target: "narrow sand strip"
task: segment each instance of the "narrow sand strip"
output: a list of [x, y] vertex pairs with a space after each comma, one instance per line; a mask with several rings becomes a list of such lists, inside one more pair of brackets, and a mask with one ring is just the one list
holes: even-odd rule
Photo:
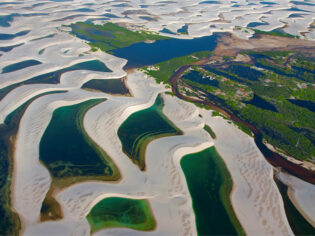
[[288, 193], [289, 198], [297, 209], [314, 228], [315, 226], [315, 186], [293, 176], [287, 173], [281, 172], [279, 174], [279, 178], [284, 184], [288, 186], [288, 190], [287, 195]]

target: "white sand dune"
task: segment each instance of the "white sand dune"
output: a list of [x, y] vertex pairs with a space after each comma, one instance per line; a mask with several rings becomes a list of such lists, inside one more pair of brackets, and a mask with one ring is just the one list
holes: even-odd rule
[[199, 110], [208, 125], [213, 129], [217, 137], [214, 144], [218, 152], [223, 159], [233, 179], [234, 186], [231, 198], [234, 210], [242, 225], [247, 234], [252, 235], [293, 235], [285, 215], [281, 196], [273, 179], [273, 171], [272, 167], [264, 158], [255, 144], [253, 139], [246, 135], [236, 127], [220, 117], [212, 117], [211, 111]]
[[[142, 73], [137, 72], [128, 78], [128, 84], [134, 93], [136, 98], [122, 98], [115, 101], [111, 100], [96, 106], [89, 111], [85, 118], [85, 127], [88, 133], [98, 145], [104, 148], [118, 166], [122, 174], [122, 180], [117, 184], [93, 182], [78, 184], [59, 193], [57, 197], [64, 209], [66, 218], [84, 221], [85, 216], [96, 202], [105, 197], [118, 195], [133, 198], [148, 198], [151, 204], [152, 209], [157, 222], [157, 227], [151, 234], [177, 234], [179, 229], [183, 229], [181, 234], [196, 234], [194, 223], [194, 215], [191, 206], [191, 202], [184, 177], [180, 170], [179, 159], [186, 153], [196, 152], [212, 145], [211, 140], [206, 132], [202, 130], [202, 125], [198, 126], [183, 136], [166, 137], [156, 140], [149, 144], [147, 151], [147, 171], [143, 173], [136, 167], [122, 151], [122, 147], [117, 135], [117, 131], [121, 123], [132, 113], [152, 105], [158, 93], [163, 87], [154, 85], [154, 82], [144, 77]], [[180, 116], [173, 114], [177, 120], [176, 124], [185, 131], [185, 125], [187, 130], [191, 130], [190, 124], [202, 123], [195, 108], [187, 113], [183, 106], [176, 109], [182, 112]], [[172, 109], [168, 109], [168, 101], [164, 107], [170, 111], [165, 114], [171, 117], [171, 111], [177, 105], [170, 105]], [[110, 231], [119, 233], [121, 229], [110, 230]], [[137, 105], [140, 101], [147, 101], [148, 102]], [[167, 96], [167, 101], [174, 98]], [[146, 86], [144, 91], [141, 86]], [[168, 223], [172, 221], [172, 226]], [[186, 116], [191, 113], [190, 117]]]
[[[166, 35], [179, 38], [188, 38], [204, 36], [217, 32], [234, 32], [235, 25], [245, 27], [252, 22], [268, 22], [255, 29], [272, 30], [286, 25], [285, 31], [289, 33], [310, 39], [315, 39], [314, 29], [310, 28], [315, 10], [314, 6], [293, 5], [289, 0], [280, 0], [274, 5], [258, 3], [251, 6], [248, 1], [238, 1], [239, 8], [231, 1], [221, 0], [219, 4], [201, 4], [202, 0], [175, 0], [173, 4], [156, 0], [129, 1], [124, 8], [117, 6], [117, 1], [89, 1], [77, 0], [69, 2], [61, 2], [31, 0], [13, 4], [6, 0], [0, 5], [1, 15], [21, 13], [12, 20], [9, 27], [0, 27], [0, 34], [13, 34], [26, 30], [31, 30], [28, 34], [8, 40], [0, 40], [0, 47], [24, 44], [6, 52], [0, 52], [0, 70], [11, 64], [32, 59], [39, 60], [42, 64], [1, 75], [0, 89], [22, 82], [39, 75], [68, 67], [78, 63], [94, 60], [102, 61], [112, 72], [98, 72], [81, 70], [63, 73], [58, 84], [33, 84], [23, 85], [10, 91], [0, 102], [0, 125], [9, 114], [28, 100], [42, 93], [65, 90], [69, 92], [42, 96], [30, 104], [22, 118], [17, 136], [12, 191], [12, 204], [21, 218], [25, 235], [41, 235], [48, 233], [58, 235], [89, 235], [89, 227], [85, 217], [93, 206], [104, 197], [115, 196], [134, 198], [148, 198], [157, 222], [157, 229], [146, 234], [167, 235], [196, 235], [195, 219], [187, 186], [179, 162], [184, 155], [202, 150], [214, 144], [227, 165], [235, 184], [231, 199], [235, 212], [248, 235], [293, 235], [285, 216], [281, 197], [272, 179], [272, 168], [264, 159], [252, 140], [236, 128], [220, 118], [211, 118], [211, 112], [198, 109], [193, 105], [170, 96], [165, 96], [165, 106], [163, 111], [174, 124], [184, 131], [184, 135], [160, 138], [151, 142], [146, 150], [147, 172], [141, 172], [122, 151], [122, 146], [117, 135], [118, 128], [132, 113], [151, 106], [159, 93], [165, 91], [165, 87], [157, 84], [140, 72], [130, 74], [127, 83], [135, 97], [122, 97], [80, 90], [81, 85], [91, 79], [123, 78], [127, 73], [122, 70], [127, 61], [99, 51], [93, 53], [84, 40], [76, 38], [63, 31], [68, 29], [63, 26], [80, 21], [92, 20], [99, 24], [109, 21], [128, 25], [157, 32], [165, 28], [175, 32], [184, 25], [188, 25], [188, 35]], [[55, 109], [59, 107], [79, 103], [94, 98], [107, 98], [107, 100], [88, 111], [84, 119], [84, 127], [91, 139], [107, 152], [121, 171], [122, 179], [118, 182], [90, 181], [76, 184], [57, 193], [56, 197], [62, 208], [65, 218], [59, 221], [39, 223], [39, 215], [42, 202], [50, 186], [51, 179], [47, 170], [39, 161], [39, 143]], [[304, 185], [294, 180], [288, 195], [306, 217], [314, 218], [313, 210], [305, 208], [311, 203], [311, 198], [303, 196], [305, 191], [311, 192], [310, 187], [299, 187]], [[100, 231], [96, 235], [111, 234], [145, 234], [129, 229], [108, 229]], [[213, 140], [203, 129], [205, 123], [209, 124], [217, 134], [217, 139]], [[297, 7], [305, 12], [298, 18], [289, 18], [289, 14], [301, 12], [289, 7]], [[249, 38], [253, 32], [235, 32], [240, 37]], [[156, 20], [145, 20], [144, 15]], [[76, 10], [88, 7], [89, 11]]]
[[315, 207], [314, 203], [315, 195], [315, 186], [287, 173], [281, 172], [279, 174], [279, 178], [284, 184], [288, 186], [288, 191], [287, 193], [290, 199], [296, 208], [314, 228], [315, 226]]
[[17, 136], [16, 147], [14, 158], [15, 163], [14, 170], [14, 177], [13, 205], [24, 221], [25, 225], [37, 223], [42, 202], [50, 186], [50, 177], [48, 171], [43, 167], [39, 161], [39, 146], [40, 140], [51, 118], [53, 112], [56, 108], [81, 102], [92, 98], [105, 97], [82, 90], [74, 90], [74, 91], [67, 93], [48, 95], [38, 99], [31, 104], [25, 113], [22, 118]]

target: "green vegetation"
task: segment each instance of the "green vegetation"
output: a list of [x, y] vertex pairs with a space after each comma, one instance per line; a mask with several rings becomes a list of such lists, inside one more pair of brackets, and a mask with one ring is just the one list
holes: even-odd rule
[[195, 211], [197, 229], [198, 235], [246, 235], [234, 212], [230, 199], [233, 183], [230, 175], [223, 161], [216, 151], [214, 147], [210, 147], [198, 153], [190, 154], [183, 157], [181, 161], [181, 166], [185, 175], [188, 186], [192, 198], [194, 213]]
[[206, 125], [204, 126], [204, 130], [208, 132], [210, 136], [214, 139], [216, 139], [216, 135], [212, 129], [211, 130], [210, 126]]
[[96, 91], [105, 92], [103, 93], [117, 94], [128, 95], [130, 94], [129, 90], [126, 86], [124, 80], [125, 79], [93, 79], [89, 81], [82, 85], [82, 88], [86, 89], [90, 89]]
[[165, 94], [173, 96], [175, 96], [175, 94], [173, 92], [167, 91], [166, 90]]
[[126, 198], [110, 197], [102, 200], [95, 205], [87, 216], [87, 219], [91, 227], [91, 234], [102, 229], [111, 228], [123, 227], [143, 231], [153, 230], [155, 228], [156, 224], [155, 220], [152, 214], [150, 206], [147, 200], [141, 199], [130, 199]]
[[177, 135], [181, 135], [182, 133], [177, 127], [168, 120], [162, 112], [162, 110], [164, 103], [160, 94], [155, 101], [154, 105], [144, 110], [141, 110], [130, 115], [118, 129], [118, 135], [122, 143], [123, 150], [128, 156], [141, 170], [145, 170], [145, 153], [147, 145], [153, 140], [161, 137]]
[[113, 23], [108, 22], [103, 25], [96, 25], [91, 23], [84, 22], [80, 22], [69, 25], [72, 29], [71, 33], [80, 38], [88, 41], [93, 51], [95, 48], [99, 48], [103, 51], [110, 51], [114, 49], [126, 47], [138, 42], [143, 42], [149, 40], [153, 40], [168, 39], [168, 37], [162, 36], [158, 34], [153, 32], [143, 31], [132, 31]]
[[[311, 56], [291, 51], [266, 51], [262, 52], [252, 51], [244, 51], [251, 59], [251, 63], [242, 63], [233, 61], [233, 57], [223, 57], [205, 66], [189, 66], [183, 74], [179, 87], [179, 91], [186, 96], [201, 98], [205, 101], [209, 101], [234, 113], [245, 121], [254, 125], [262, 132], [264, 139], [277, 148], [298, 159], [311, 161], [315, 160], [315, 140], [314, 136], [315, 124], [314, 108], [307, 102], [315, 102], [314, 84], [315, 80], [315, 61]], [[169, 83], [169, 79], [177, 69], [184, 65], [190, 64], [211, 53], [202, 51], [201, 55], [195, 54], [177, 58], [148, 67], [144, 68], [145, 73], [155, 78], [158, 82]], [[253, 135], [249, 128], [239, 123], [235, 123], [241, 130], [250, 135]], [[296, 105], [288, 99], [294, 99], [303, 100], [305, 104]], [[203, 104], [194, 103], [198, 106], [206, 108]], [[218, 115], [214, 111], [213, 116]]]
[[297, 38], [301, 38], [298, 36], [296, 36], [288, 33], [276, 31], [263, 31], [251, 28], [250, 29], [254, 31], [256, 35], [264, 34], [269, 35], [282, 37]]
[[237, 122], [233, 122], [237, 127], [245, 133], [249, 135], [249, 136], [253, 136], [253, 135], [250, 129], [246, 126], [241, 123]]
[[39, 50], [38, 53], [40, 55], [42, 55], [44, 53], [45, 49], [44, 47], [43, 49]]
[[55, 110], [52, 116], [52, 118], [40, 142], [40, 159], [49, 170], [53, 178], [53, 183], [57, 186], [64, 186], [75, 183], [74, 182], [88, 179], [109, 180], [117, 180], [121, 177], [119, 171], [108, 155], [88, 136], [83, 126], [83, 119], [86, 112], [92, 107], [104, 101], [104, 99], [95, 99], [74, 105], [62, 107]]
[[174, 58], [170, 60], [156, 64], [155, 67], [158, 68], [153, 70], [149, 68], [151, 67], [146, 67], [142, 68], [145, 72], [147, 74], [152, 77], [156, 79], [157, 83], [158, 83], [162, 82], [166, 84], [169, 83], [169, 80], [172, 75], [177, 68], [179, 68], [184, 65], [190, 64], [194, 62], [198, 61], [203, 58], [209, 57], [212, 53], [213, 52], [207, 51], [200, 51], [186, 56]]

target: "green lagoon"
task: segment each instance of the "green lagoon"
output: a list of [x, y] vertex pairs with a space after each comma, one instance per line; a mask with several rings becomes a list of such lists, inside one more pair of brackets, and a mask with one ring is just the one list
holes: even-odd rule
[[120, 174], [117, 168], [108, 155], [95, 143], [91, 140], [85, 131], [83, 125], [83, 119], [86, 112], [92, 107], [104, 101], [106, 99], [93, 99], [78, 104], [59, 108], [54, 111], [52, 118], [44, 134], [40, 143], [40, 160], [43, 162], [50, 172], [56, 185], [64, 186], [83, 179], [112, 180], [117, 180], [120, 178]]
[[126, 86], [124, 82], [124, 79], [93, 79], [89, 81], [82, 85], [83, 90], [84, 89], [102, 92], [104, 93], [108, 93], [116, 95], [130, 95], [129, 89]]
[[114, 197], [110, 197], [102, 200], [95, 205], [87, 216], [87, 219], [91, 227], [91, 233], [101, 230], [101, 229], [121, 227], [144, 231], [153, 230], [156, 225], [150, 206], [147, 200], [141, 199], [133, 199]]
[[118, 135], [122, 143], [123, 150], [128, 156], [141, 170], [145, 170], [145, 153], [147, 145], [153, 140], [161, 137], [177, 135], [181, 135], [182, 131], [178, 129], [175, 125], [170, 122], [162, 112], [162, 110], [164, 103], [160, 94], [156, 99], [154, 105], [148, 108], [134, 113], [128, 117], [118, 130]]
[[185, 175], [188, 186], [191, 196], [196, 219], [196, 223], [198, 235], [243, 235], [245, 234], [235, 214], [230, 201], [230, 195], [233, 184], [231, 177], [224, 163], [213, 146], [198, 153], [195, 153], [184, 156], [181, 161], [181, 166]]

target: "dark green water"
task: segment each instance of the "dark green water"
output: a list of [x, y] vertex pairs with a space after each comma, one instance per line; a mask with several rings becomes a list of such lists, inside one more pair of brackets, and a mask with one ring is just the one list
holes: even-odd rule
[[159, 94], [154, 104], [154, 105], [144, 110], [139, 111], [134, 113], [128, 117], [126, 121], [122, 124], [118, 130], [118, 135], [122, 143], [123, 150], [135, 164], [137, 164], [141, 170], [145, 170], [145, 150], [148, 143], [153, 140], [159, 137], [165, 136], [178, 135], [183, 133], [175, 126], [163, 115], [162, 110], [164, 103], [162, 98]]
[[118, 177], [119, 174], [115, 165], [103, 150], [96, 145], [88, 136], [84, 130], [83, 123], [83, 118], [88, 109], [104, 101], [104, 99], [95, 99], [74, 105], [62, 107], [55, 110], [51, 120], [40, 142], [40, 160], [46, 165], [52, 176], [57, 178], [72, 177], [87, 177], [100, 176], [110, 178]]
[[93, 79], [83, 84], [82, 88], [92, 89], [95, 90], [106, 93], [115, 94], [129, 94], [129, 90], [128, 89], [125, 85], [124, 81], [121, 79]]
[[110, 197], [102, 200], [95, 205], [87, 216], [88, 221], [91, 227], [91, 233], [105, 228], [122, 227], [126, 227], [138, 230], [150, 230], [154, 228], [156, 224], [150, 208], [149, 204], [146, 200], [140, 199], [139, 200], [133, 199], [114, 197]]
[[192, 199], [196, 219], [196, 223], [198, 235], [244, 235], [244, 232], [234, 213], [230, 200], [230, 195], [233, 184], [229, 173], [220, 157], [213, 146], [198, 153], [190, 154], [183, 157], [181, 161], [181, 166], [185, 175], [188, 186]]
[[295, 207], [289, 198], [287, 194], [288, 187], [281, 182], [281, 181], [276, 178], [274, 178], [282, 197], [284, 203], [284, 207], [288, 221], [292, 230], [295, 235], [315, 235], [315, 230], [304, 218]]

